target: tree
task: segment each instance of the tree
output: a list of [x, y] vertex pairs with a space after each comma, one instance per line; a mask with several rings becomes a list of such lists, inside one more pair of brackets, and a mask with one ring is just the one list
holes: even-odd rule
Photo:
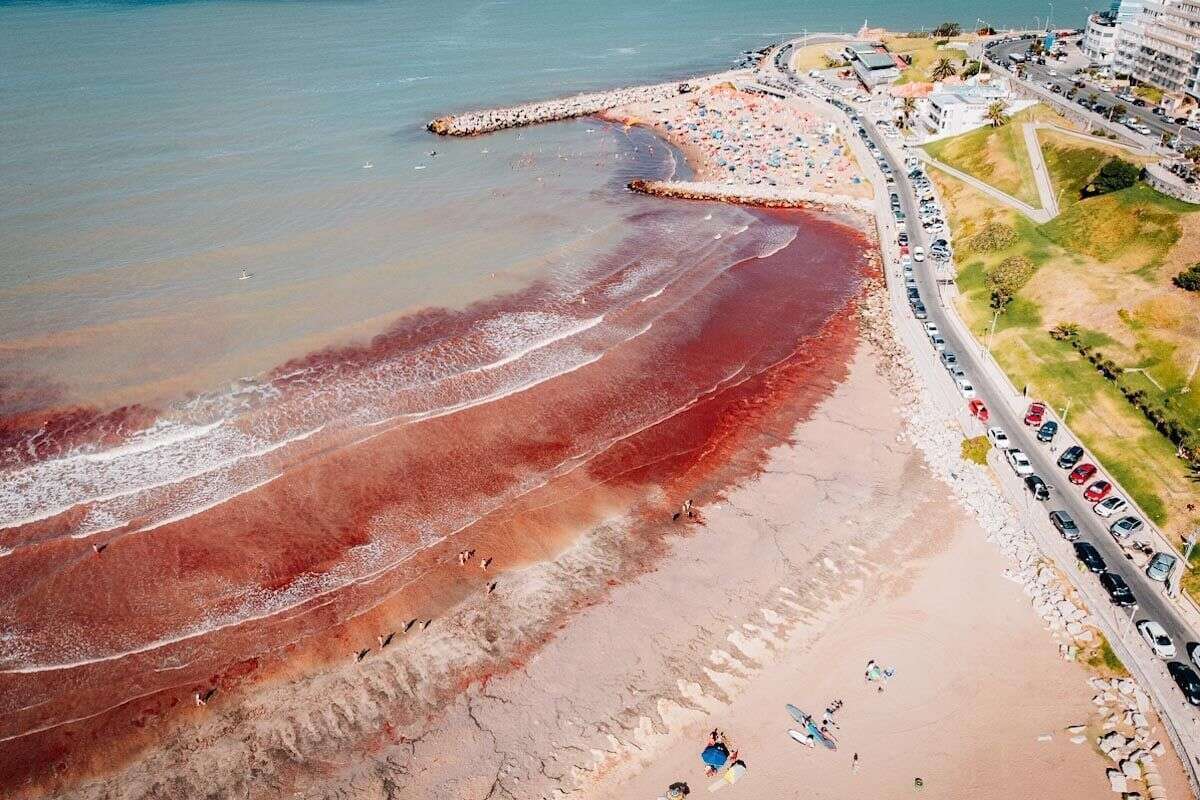
[[1193, 145], [1184, 150], [1184, 156], [1188, 159], [1195, 163], [1200, 163], [1200, 145]]
[[902, 103], [902, 111], [905, 119], [907, 120], [916, 110], [916, 102], [914, 98], [910, 97], [904, 97]]
[[1054, 340], [1064, 341], [1074, 339], [1078, 337], [1081, 329], [1079, 324], [1074, 322], [1067, 322], [1065, 323], [1060, 323], [1050, 330], [1050, 335]]
[[1127, 106], [1118, 102], [1112, 108], [1109, 115], [1110, 122], [1113, 119], [1119, 119], [1125, 116], [1128, 110]]
[[982, 67], [980, 62], [977, 60], [969, 60], [965, 65], [959, 74], [964, 78], [968, 78], [976, 75], [980, 72]]
[[1085, 190], [1085, 195], [1092, 196], [1099, 195], [1128, 188], [1134, 185], [1141, 175], [1141, 167], [1118, 158], [1113, 158], [1103, 165], [1096, 176], [1088, 185]]
[[1174, 277], [1173, 282], [1176, 286], [1187, 291], [1200, 292], [1200, 262], [1191, 266]]
[[994, 101], [988, 105], [984, 118], [991, 122], [993, 127], [999, 127], [1005, 125], [1009, 120], [1006, 110], [1005, 104], [1001, 101]]
[[931, 33], [934, 37], [952, 37], [960, 35], [961, 31], [961, 26], [958, 22], [947, 21], [932, 30]]
[[951, 76], [956, 75], [957, 71], [953, 63], [949, 58], [943, 57], [936, 62], [931, 72], [931, 76], [935, 81], [942, 80]]
[[1088, 96], [1088, 100], [1093, 106], [1098, 102], [1099, 96], [1097, 92], [1091, 92]]

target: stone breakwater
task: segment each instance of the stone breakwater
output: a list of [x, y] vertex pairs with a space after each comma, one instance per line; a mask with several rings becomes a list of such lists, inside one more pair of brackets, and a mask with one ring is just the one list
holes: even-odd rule
[[512, 106], [438, 117], [427, 124], [427, 129], [439, 135], [458, 136], [474, 136], [504, 129], [551, 122], [591, 115], [620, 106], [638, 103], [657, 102], [704, 88], [733, 77], [735, 73], [722, 73], [702, 78], [622, 88]]
[[873, 204], [866, 199], [814, 191], [794, 186], [744, 185], [697, 181], [656, 181], [639, 179], [627, 183], [628, 188], [632, 191], [654, 196], [679, 199], [715, 201], [770, 208], [831, 207], [843, 207], [856, 211], [872, 213]]

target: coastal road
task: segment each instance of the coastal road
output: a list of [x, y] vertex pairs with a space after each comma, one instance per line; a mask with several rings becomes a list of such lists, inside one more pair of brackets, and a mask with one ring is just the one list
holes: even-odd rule
[[[1200, 133], [1153, 114], [1150, 107], [1139, 107], [1102, 88], [1087, 75], [1073, 76], [1073, 70], [1052, 59], [1047, 59], [1045, 66], [1028, 60], [1024, 65], [1025, 78], [1019, 82], [1035, 91], [1043, 98], [1098, 127], [1105, 127], [1140, 145], [1159, 146], [1163, 132], [1179, 137], [1183, 148], [1200, 142]], [[1077, 92], [1075, 98], [1089, 98], [1094, 93], [1097, 97], [1096, 102], [1109, 111], [1119, 104], [1127, 107], [1128, 114], [1151, 128], [1153, 132], [1150, 136], [1142, 136], [1115, 122], [1110, 122], [1106, 116], [1088, 111], [1063, 95], [1073, 89]], [[1016, 81], [1018, 77], [1011, 70], [1010, 54], [1026, 54], [1032, 39], [1014, 39], [991, 43], [985, 49], [985, 54], [993, 67]], [[1075, 88], [1073, 82], [1078, 77], [1087, 84], [1082, 88]], [[1060, 87], [1058, 92], [1053, 91], [1052, 86]]]
[[[1023, 418], [1028, 400], [1013, 391], [997, 365], [961, 323], [937, 283], [929, 261], [913, 266], [930, 319], [937, 324], [948, 345], [992, 414], [988, 424], [1004, 428], [1014, 445], [1027, 454], [1036, 472], [1054, 488], [1050, 501], [1041, 504], [1031, 498], [1003, 459], [994, 460], [998, 477], [1016, 491], [1019, 507], [1030, 530], [1040, 530], [1043, 549], [1068, 573], [1078, 567], [1071, 545], [1050, 532], [1048, 511], [1067, 509], [1082, 530], [1082, 540], [1092, 543], [1104, 558], [1109, 570], [1122, 576], [1137, 598], [1137, 608], [1122, 610], [1113, 608], [1095, 576], [1075, 573], [1076, 582], [1093, 613], [1103, 618], [1117, 638], [1113, 645], [1131, 654], [1141, 666], [1141, 683], [1157, 698], [1159, 707], [1171, 712], [1184, 749], [1182, 756], [1195, 769], [1195, 756], [1200, 754], [1196, 716], [1165, 671], [1165, 663], [1154, 657], [1139, 639], [1133, 625], [1144, 618], [1161, 622], [1180, 650], [1178, 660], [1186, 661], [1190, 648], [1200, 637], [1182, 610], [1164, 594], [1163, 585], [1148, 578], [1107, 530], [1107, 522], [1093, 512], [1092, 505], [1084, 500], [1080, 488], [1072, 486], [1055, 462], [1059, 452], [1074, 443], [1065, 427], [1055, 443], [1059, 451], [1052, 452], [1049, 445], [1037, 442], [1034, 430], [1024, 425]], [[910, 242], [928, 247], [929, 238], [918, 222], [917, 201], [903, 165], [886, 140], [864, 116], [864, 126], [895, 173]], [[1077, 408], [1075, 413], [1088, 413], [1086, 408]]]
[[[938, 284], [930, 261], [913, 265], [916, 278], [931, 321], [937, 324], [943, 337], [992, 414], [988, 424], [1004, 428], [1014, 445], [1026, 453], [1035, 469], [1054, 489], [1048, 503], [1035, 502], [1003, 460], [991, 455], [999, 479], [1046, 554], [1054, 560], [1079, 591], [1119, 655], [1156, 702], [1173, 734], [1172, 738], [1188, 768], [1194, 791], [1200, 790], [1196, 775], [1200, 752], [1200, 720], [1167, 673], [1164, 662], [1153, 655], [1134, 630], [1135, 622], [1152, 618], [1164, 626], [1179, 650], [1178, 660], [1186, 662], [1192, 646], [1200, 640], [1184, 606], [1164, 595], [1163, 584], [1151, 581], [1107, 531], [1107, 522], [1099, 518], [1055, 462], [1059, 452], [1074, 442], [1064, 424], [1056, 441], [1057, 453], [1036, 440], [1034, 430], [1024, 425], [1023, 418], [1028, 399], [1015, 391], [997, 364], [965, 327]], [[1110, 571], [1121, 575], [1132, 589], [1138, 606], [1124, 610], [1113, 607], [1095, 576], [1080, 572], [1071, 545], [1056, 534], [1048, 521], [1049, 510], [1068, 510], [1082, 531], [1082, 540], [1092, 543], [1102, 555]], [[919, 224], [918, 204], [901, 157], [860, 108], [859, 121], [894, 173], [910, 243], [928, 248], [929, 238]], [[960, 420], [966, 429], [982, 433], [982, 427], [965, 413], [966, 398], [954, 397], [948, 373], [935, 366], [932, 389], [939, 398], [958, 405]], [[902, 294], [894, 262], [888, 265], [898, 329], [905, 331], [916, 326]], [[881, 223], [881, 235], [892, 239], [881, 243], [886, 258], [896, 252], [895, 239], [899, 227], [890, 218]], [[783, 82], [799, 93], [812, 94], [804, 79], [790, 72]], [[935, 364], [933, 347], [919, 342], [917, 348], [929, 347], [929, 362]], [[858, 135], [853, 130], [846, 134], [850, 140]], [[1075, 413], [1087, 413], [1087, 408], [1077, 408]]]

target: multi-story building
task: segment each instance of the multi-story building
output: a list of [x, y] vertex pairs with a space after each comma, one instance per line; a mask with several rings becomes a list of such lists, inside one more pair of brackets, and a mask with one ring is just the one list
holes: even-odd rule
[[1200, 97], [1200, 0], [1145, 0], [1139, 13], [1119, 27], [1113, 62], [1114, 69], [1120, 74], [1126, 74], [1138, 82], [1154, 86], [1167, 92]]
[[1094, 13], [1088, 18], [1081, 47], [1084, 53], [1092, 64], [1109, 65], [1113, 63], [1116, 50], [1118, 27], [1117, 16], [1114, 11]]

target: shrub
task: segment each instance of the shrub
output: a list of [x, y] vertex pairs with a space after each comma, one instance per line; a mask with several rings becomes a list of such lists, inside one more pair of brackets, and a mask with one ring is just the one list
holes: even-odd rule
[[1004, 307], [1012, 300], [1020, 289], [1033, 275], [1036, 270], [1036, 265], [1025, 256], [1012, 256], [1005, 259], [986, 273], [986, 281], [992, 290], [992, 307], [999, 309]]
[[990, 445], [986, 436], [980, 436], [972, 438], [964, 439], [961, 444], [961, 455], [964, 460], [973, 462], [983, 466], [987, 466], [987, 455], [990, 449]]
[[1118, 158], [1113, 158], [1103, 165], [1094, 179], [1089, 183], [1084, 192], [1084, 196], [1095, 196], [1132, 187], [1140, 177], [1141, 167]]
[[1179, 288], [1189, 291], [1200, 291], [1200, 262], [1191, 266], [1174, 277], [1172, 282]]
[[1078, 338], [1080, 331], [1080, 327], [1079, 323], [1069, 322], [1067, 323], [1060, 323], [1050, 330], [1050, 336], [1057, 341], [1063, 341], [1074, 340]]
[[1003, 250], [1016, 242], [1017, 238], [1017, 232], [1012, 226], [998, 222], [988, 222], [979, 233], [967, 240], [966, 245], [969, 250], [982, 252]]
[[976, 75], [980, 72], [982, 67], [980, 61], [976, 60], [970, 60], [966, 64], [960, 72], [960, 76], [964, 78], [968, 78]]
[[951, 21], [946, 21], [941, 24], [932, 30], [931, 34], [936, 37], [951, 37], [958, 36], [961, 32], [961, 24]]

